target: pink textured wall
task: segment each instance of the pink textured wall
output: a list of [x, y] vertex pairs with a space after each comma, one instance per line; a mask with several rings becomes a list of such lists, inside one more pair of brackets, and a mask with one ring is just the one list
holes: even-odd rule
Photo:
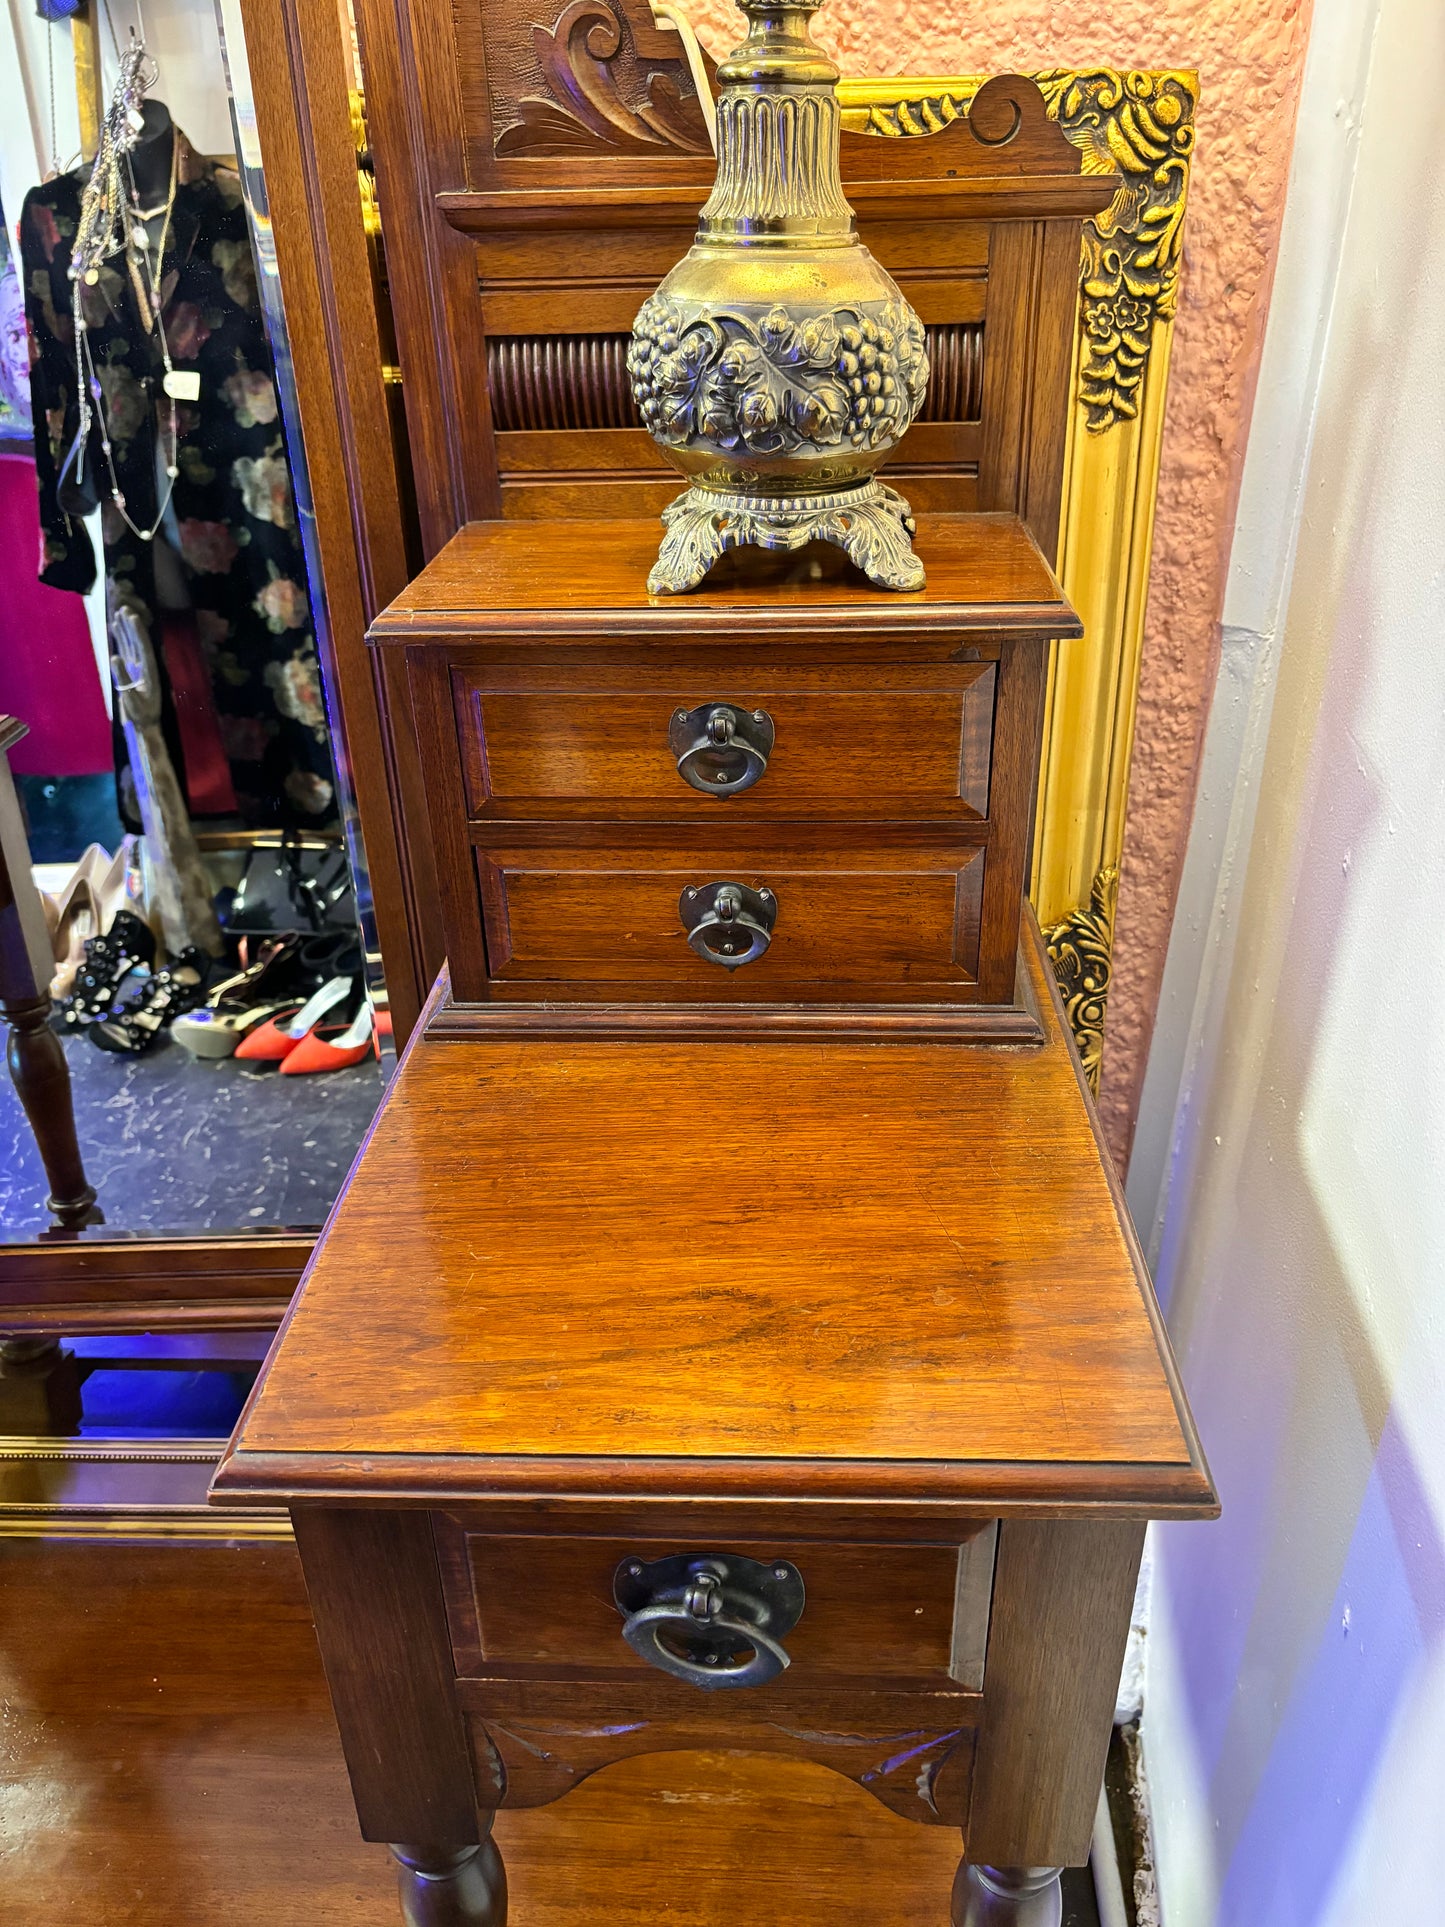
[[[831, 0], [814, 27], [846, 72], [859, 75], [977, 73], [1092, 67], [1195, 68], [1201, 87], [1182, 294], [1172, 367], [1104, 1061], [1102, 1111], [1115, 1153], [1126, 1159], [1152, 1026], [1194, 794], [1202, 733], [1217, 663], [1218, 630], [1232, 522], [1284, 195], [1311, 0], [973, 0]], [[739, 16], [726, 0], [695, 0], [691, 11], [711, 51], [724, 52], [739, 40]]]

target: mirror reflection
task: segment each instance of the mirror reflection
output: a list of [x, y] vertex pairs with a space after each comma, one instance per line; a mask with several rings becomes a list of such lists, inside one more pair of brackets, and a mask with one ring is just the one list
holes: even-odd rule
[[322, 1224], [379, 1098], [390, 1030], [356, 879], [362, 869], [324, 662], [321, 585], [309, 576], [297, 503], [309, 499], [276, 363], [287, 361], [282, 319], [257, 275], [255, 216], [237, 161], [224, 55], [210, 4], [106, 5], [71, 18], [68, 0], [45, 0], [40, 16], [14, 11], [0, 27], [11, 99], [0, 101], [0, 306], [5, 346], [0, 382], [0, 980], [16, 1079], [0, 1081], [0, 1245], [42, 1238], [309, 1230]]

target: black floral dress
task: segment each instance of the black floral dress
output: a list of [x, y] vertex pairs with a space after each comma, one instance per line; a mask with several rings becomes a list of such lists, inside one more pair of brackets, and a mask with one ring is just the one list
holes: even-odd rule
[[[199, 373], [199, 397], [175, 403], [178, 442], [172, 516], [152, 543], [135, 536], [113, 504], [96, 421], [81, 476], [61, 474], [78, 429], [77, 377], [69, 268], [85, 170], [53, 179], [26, 196], [20, 226], [43, 546], [41, 579], [53, 587], [86, 592], [95, 580], [95, 555], [81, 516], [99, 496], [109, 605], [127, 607], [145, 624], [166, 681], [164, 652], [158, 645], [157, 547], [170, 534], [194, 618], [237, 811], [252, 826], [322, 825], [334, 819], [334, 775], [294, 501], [239, 178], [229, 167], [198, 156], [177, 129], [177, 183], [161, 281], [162, 323], [174, 368]], [[123, 261], [116, 260], [83, 293], [83, 309], [118, 481], [130, 518], [143, 529], [155, 521], [170, 439], [159, 342], [145, 327]], [[184, 735], [168, 688], [163, 697], [163, 728], [185, 789]], [[121, 780], [122, 813], [134, 824], [134, 803]]]

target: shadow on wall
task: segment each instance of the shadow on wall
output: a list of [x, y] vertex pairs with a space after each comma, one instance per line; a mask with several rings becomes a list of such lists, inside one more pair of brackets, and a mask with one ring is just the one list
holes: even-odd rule
[[1163, 1528], [1145, 1736], [1159, 1825], [1164, 1911], [1173, 1927], [1417, 1927], [1445, 1918], [1435, 1863], [1445, 1771], [1445, 1034], [1434, 918], [1445, 891], [1445, 669], [1441, 553], [1444, 329], [1428, 266], [1395, 287], [1396, 261], [1445, 263], [1445, 212], [1429, 130], [1395, 102], [1390, 201], [1410, 213], [1410, 249], [1387, 225], [1383, 267], [1374, 254], [1379, 169], [1362, 168], [1350, 244], [1372, 252], [1345, 272], [1351, 298], [1337, 308], [1219, 1050], [1181, 1120], [1160, 1271], [1161, 1292], [1225, 1508], [1218, 1527]]

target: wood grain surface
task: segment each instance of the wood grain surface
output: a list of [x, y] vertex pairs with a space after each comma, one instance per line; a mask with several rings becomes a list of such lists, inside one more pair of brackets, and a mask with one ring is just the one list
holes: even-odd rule
[[[630, 650], [592, 664], [469, 665], [454, 671], [455, 705], [472, 817], [521, 819], [588, 814], [614, 820], [634, 814], [711, 825], [734, 816], [968, 818], [986, 817], [996, 669], [993, 662], [818, 664], [759, 650], [710, 664], [685, 651], [665, 662], [638, 661]], [[679, 774], [668, 734], [675, 715], [720, 702], [746, 712], [763, 708], [776, 728], [764, 775], [748, 790], [724, 797], [697, 792]]]
[[[451, 1521], [438, 1521], [438, 1545], [458, 1673], [527, 1676], [542, 1666], [618, 1672], [632, 1684], [658, 1679], [622, 1640], [612, 1582], [623, 1559], [655, 1560], [676, 1551], [675, 1540], [559, 1538], [462, 1531]], [[776, 1539], [734, 1548], [754, 1559], [788, 1558], [799, 1567], [806, 1591], [806, 1610], [785, 1640], [792, 1663], [786, 1685], [800, 1690], [856, 1673], [863, 1658], [870, 1681], [927, 1681], [937, 1689], [950, 1689], [956, 1640], [971, 1648], [981, 1641], [978, 1624], [954, 1625], [961, 1573], [971, 1569], [961, 1547], [949, 1545], [792, 1544]], [[987, 1627], [988, 1596], [965, 1598], [965, 1610]]]
[[352, 1510], [309, 1508], [298, 1511], [293, 1525], [363, 1837], [380, 1842], [436, 1842], [457, 1848], [478, 1843], [470, 1759], [452, 1688], [454, 1666], [430, 1521], [418, 1512], [360, 1508]]
[[[745, 840], [724, 823], [657, 842], [555, 844], [493, 830], [476, 852], [493, 996], [509, 983], [547, 986], [551, 993], [573, 997], [605, 984], [609, 995], [678, 997], [727, 1002], [785, 995], [804, 1002], [945, 992], [948, 987], [977, 984], [980, 910], [986, 870], [981, 849], [951, 840], [913, 844], [895, 838], [858, 838], [839, 850], [814, 835], [764, 841], [754, 828]], [[696, 953], [679, 912], [683, 892], [722, 881], [770, 892], [777, 911], [770, 942], [762, 956], [730, 973]]]
[[621, 632], [662, 632], [676, 640], [728, 618], [720, 640], [741, 633], [875, 633], [893, 629], [972, 632], [1026, 629], [1052, 637], [1083, 633], [1040, 549], [1017, 516], [998, 514], [923, 517], [915, 546], [928, 571], [927, 587], [914, 594], [879, 594], [836, 548], [814, 544], [792, 556], [734, 550], [715, 566], [702, 590], [686, 596], [648, 596], [645, 584], [659, 542], [657, 521], [470, 522], [371, 625], [371, 641], [517, 632], [579, 642]]
[[1004, 1521], [1000, 1529], [985, 1681], [985, 1710], [968, 1828], [971, 1856], [984, 1865], [1080, 1864], [1088, 1853], [1128, 1633], [1144, 1531], [1141, 1521], [1014, 1520]]
[[[0, 1872], [0, 1919], [26, 1927], [398, 1927], [395, 1872], [386, 1849], [361, 1841], [294, 1547], [169, 1546], [29, 1540], [0, 1544], [0, 1679], [6, 1704], [0, 1760], [8, 1792]], [[958, 1836], [900, 1818], [836, 1772], [775, 1758], [699, 1752], [659, 1754], [609, 1767], [556, 1806], [498, 1816], [495, 1833], [508, 1867], [511, 1927], [651, 1927], [685, 1918], [689, 1927], [718, 1927], [785, 1914], [790, 1927], [831, 1927], [851, 1918], [886, 1927], [946, 1922]]]
[[[1175, 1387], [1149, 1284], [1114, 1194], [1055, 1004], [1047, 1003], [1047, 1043], [1038, 1050], [888, 1046], [417, 1043], [398, 1075], [216, 1484], [220, 1497], [270, 1494], [289, 1480], [337, 1491], [554, 1492], [577, 1478], [612, 1497], [805, 1490], [816, 1498], [981, 1496], [990, 1511], [1016, 1497], [1049, 1503], [1212, 1506], [1212, 1491]], [[1029, 962], [1041, 1004], [1051, 997], [1036, 946]]]
[[[975, 605], [956, 604], [954, 622], [881, 634], [890, 617], [875, 594], [869, 630], [799, 638], [778, 630], [766, 645], [735, 639], [732, 617], [680, 608], [671, 637], [618, 643], [587, 609], [547, 617], [568, 647], [484, 633], [484, 611], [470, 633], [419, 639], [407, 651], [417, 722], [423, 742], [453, 999], [462, 1006], [545, 998], [559, 1013], [609, 1000], [654, 1006], [664, 1020], [669, 1002], [707, 1000], [748, 1012], [784, 997], [800, 1005], [868, 1003], [879, 1013], [927, 998], [944, 1005], [1014, 1006], [1024, 870], [1032, 821], [1046, 630], [967, 638]], [[644, 738], [638, 721], [646, 705], [670, 722], [694, 687], [756, 682], [755, 705], [782, 686], [781, 789], [770, 802], [773, 770], [729, 808], [687, 789], [660, 725]], [[765, 960], [713, 992], [707, 976], [666, 961], [682, 940], [676, 899], [691, 873], [665, 881], [680, 859], [720, 860], [729, 829], [741, 882], [770, 862], [793, 907], [786, 934]], [[519, 806], [506, 774], [516, 763], [516, 704], [533, 715], [530, 761], [547, 767], [553, 787], [575, 781], [579, 736], [604, 745], [618, 764], [610, 796], [594, 760], [588, 793]], [[865, 707], [849, 729], [817, 709], [817, 696], [861, 685]], [[688, 827], [688, 845], [655, 856], [653, 822]], [[502, 698], [500, 757], [488, 742], [487, 691]], [[808, 821], [814, 859], [790, 862], [784, 846]], [[940, 847], [947, 841], [987, 844], [987, 858], [971, 862]], [[786, 698], [792, 684], [812, 703], [815, 736]], [[933, 840], [933, 855], [905, 854], [909, 844]], [[999, 532], [1004, 551], [1017, 530], [1005, 517]], [[788, 879], [800, 869], [815, 872], [796, 889]], [[530, 859], [518, 846], [555, 853]]]

